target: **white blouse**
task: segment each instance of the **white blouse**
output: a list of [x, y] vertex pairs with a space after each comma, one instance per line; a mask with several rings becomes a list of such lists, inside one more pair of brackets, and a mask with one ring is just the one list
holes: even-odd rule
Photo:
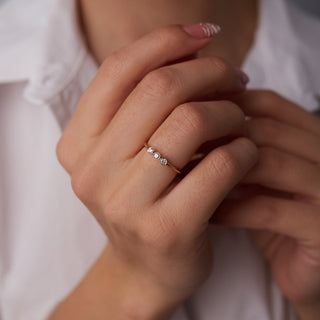
[[[92, 216], [73, 193], [68, 175], [58, 163], [55, 153], [56, 144], [71, 116], [81, 95], [97, 71], [97, 66], [87, 50], [76, 22], [75, 0], [29, 0], [28, 5], [20, 0], [11, 0], [0, 8], [0, 320], [42, 320], [47, 318], [51, 311], [79, 282], [96, 259], [108, 240]], [[283, 297], [273, 281], [268, 267], [257, 250], [250, 241], [245, 230], [211, 226], [210, 230], [215, 258], [215, 266], [211, 277], [177, 311], [171, 319], [176, 320], [290, 320], [295, 318], [291, 305]], [[255, 41], [243, 68], [251, 77], [250, 88], [271, 88], [303, 106], [310, 111], [315, 111], [319, 105], [320, 87], [319, 39], [320, 23], [283, 0], [260, 0], [260, 19]]]

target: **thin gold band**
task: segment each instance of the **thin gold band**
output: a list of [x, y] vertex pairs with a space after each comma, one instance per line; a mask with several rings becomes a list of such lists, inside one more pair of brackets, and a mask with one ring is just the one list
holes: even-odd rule
[[181, 173], [181, 171], [179, 170], [174, 166], [170, 163], [169, 163], [167, 159], [161, 156], [161, 154], [152, 147], [150, 146], [145, 142], [144, 145], [147, 149], [147, 152], [152, 155], [155, 159], [159, 159], [161, 164], [169, 167], [174, 171], [177, 173]]

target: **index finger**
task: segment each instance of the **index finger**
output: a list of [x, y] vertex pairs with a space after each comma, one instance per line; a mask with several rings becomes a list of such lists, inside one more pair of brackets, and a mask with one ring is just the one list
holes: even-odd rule
[[82, 97], [73, 118], [69, 124], [69, 129], [76, 130], [78, 127], [79, 135], [91, 137], [98, 135], [103, 131], [121, 104], [138, 82], [149, 72], [170, 62], [189, 56], [193, 54], [207, 45], [214, 34], [218, 33], [220, 29], [212, 23], [212, 27], [208, 24], [206, 28], [211, 28], [211, 33], [204, 33], [203, 38], [197, 38], [187, 33], [182, 25], [173, 25], [157, 29], [141, 38], [128, 46], [122, 48], [108, 57], [103, 63], [97, 74]]

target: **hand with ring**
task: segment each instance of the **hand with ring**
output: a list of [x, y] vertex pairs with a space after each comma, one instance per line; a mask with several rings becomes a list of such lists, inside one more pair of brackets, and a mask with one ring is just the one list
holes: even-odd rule
[[[121, 295], [122, 302], [140, 319], [147, 318], [146, 314], [166, 314], [194, 292], [207, 278], [212, 271], [213, 257], [207, 231], [211, 215], [230, 191], [247, 173], [257, 161], [257, 149], [251, 141], [244, 137], [245, 119], [243, 111], [227, 98], [231, 95], [246, 90], [247, 77], [238, 69], [218, 57], [211, 57], [186, 59], [209, 44], [215, 29], [209, 24], [210, 32], [205, 32], [203, 25], [193, 26], [193, 31], [198, 27], [198, 34], [190, 35], [190, 29], [175, 25], [156, 30], [108, 57], [82, 97], [72, 118], [57, 146], [58, 159], [70, 175], [74, 192], [96, 218], [108, 237], [108, 244], [103, 254], [104, 262], [97, 267], [102, 273], [107, 267], [114, 273], [108, 284], [118, 278], [127, 284]], [[176, 171], [160, 162], [158, 158], [164, 159], [179, 171], [186, 166], [200, 147], [208, 141], [216, 141], [226, 137], [229, 142], [217, 146], [211, 151], [180, 180]], [[135, 287], [140, 287], [138, 294], [133, 294]], [[154, 149], [148, 153], [145, 144]], [[203, 36], [199, 36], [202, 28]]]

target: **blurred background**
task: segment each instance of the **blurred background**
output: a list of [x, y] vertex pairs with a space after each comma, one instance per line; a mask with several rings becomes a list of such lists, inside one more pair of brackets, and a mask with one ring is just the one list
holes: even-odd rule
[[296, 3], [300, 6], [306, 10], [319, 16], [320, 18], [320, 1], [318, 0], [289, 0]]
[[[296, 3], [301, 7], [306, 10], [320, 17], [320, 0], [286, 0], [288, 1], [292, 1]], [[0, 0], [0, 5], [5, 2], [11, 0]], [[27, 5], [27, 3], [24, 4]]]

